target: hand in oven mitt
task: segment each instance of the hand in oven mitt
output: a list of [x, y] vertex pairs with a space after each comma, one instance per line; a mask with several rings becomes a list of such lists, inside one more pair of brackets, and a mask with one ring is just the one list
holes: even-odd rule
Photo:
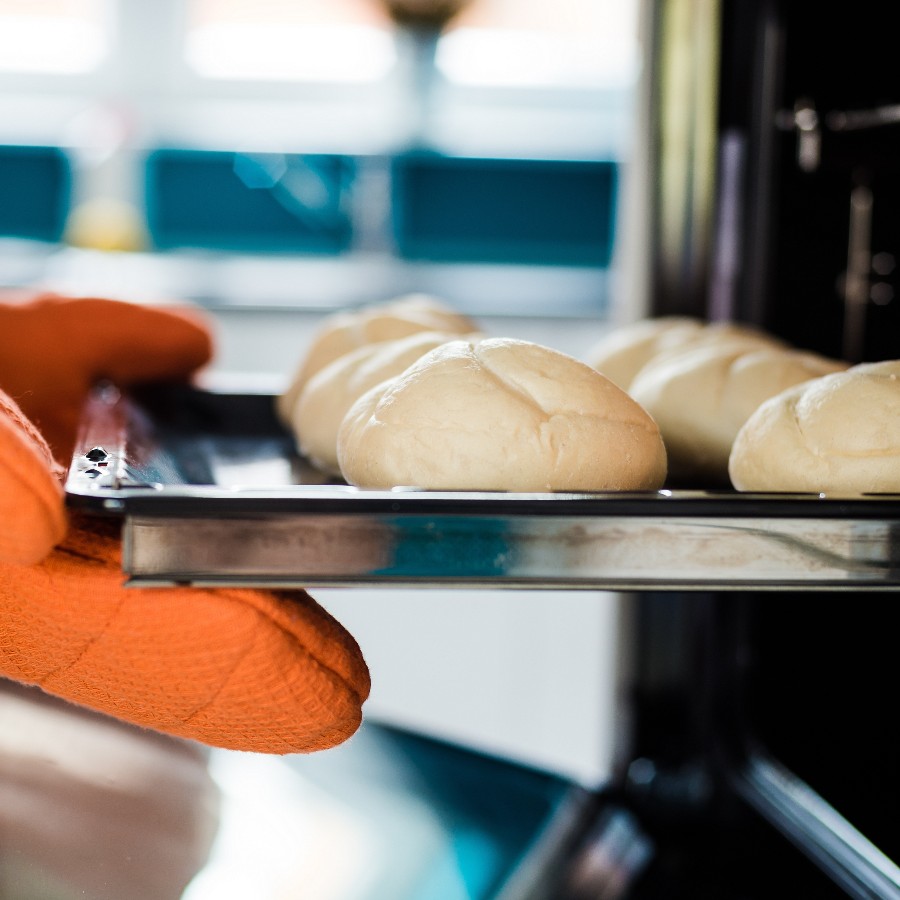
[[87, 392], [97, 380], [106, 379], [123, 386], [143, 381], [185, 379], [211, 357], [211, 338], [202, 321], [191, 311], [146, 307], [114, 300], [44, 296], [0, 302], [0, 675], [131, 723], [215, 746], [266, 753], [308, 752], [336, 745], [355, 733], [369, 689], [369, 674], [357, 644], [341, 625], [303, 591], [209, 590], [186, 588], [124, 588], [117, 524], [65, 511], [61, 478], [74, 446], [76, 424]]

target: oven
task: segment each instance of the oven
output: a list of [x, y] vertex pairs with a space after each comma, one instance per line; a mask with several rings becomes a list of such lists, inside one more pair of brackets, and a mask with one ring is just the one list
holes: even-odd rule
[[[639, 280], [650, 312], [737, 320], [760, 326], [794, 345], [855, 363], [898, 356], [896, 278], [898, 252], [900, 87], [892, 73], [893, 39], [872, 2], [832, 11], [810, 2], [662, 1], [648, 5], [645, 36], [649, 66], [642, 106], [646, 136], [639, 165], [649, 176], [637, 230], [651, 253]], [[900, 896], [900, 832], [893, 813], [900, 798], [900, 746], [890, 712], [897, 683], [891, 623], [896, 584], [884, 591], [810, 584], [797, 591], [744, 587], [737, 581], [729, 590], [641, 596], [639, 711], [634, 759], [624, 779], [625, 793], [641, 805], [659, 838], [657, 896]], [[886, 508], [887, 560], [896, 556], [893, 500]]]

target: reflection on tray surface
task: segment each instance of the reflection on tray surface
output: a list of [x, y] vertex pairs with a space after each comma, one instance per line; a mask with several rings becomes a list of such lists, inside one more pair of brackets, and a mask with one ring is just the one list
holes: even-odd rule
[[[331, 474], [317, 468], [298, 454], [294, 439], [277, 417], [273, 394], [206, 391], [187, 385], [157, 385], [122, 396], [114, 389], [98, 389], [88, 401], [82, 424], [82, 445], [76, 453], [66, 486], [71, 497], [98, 496], [98, 489], [157, 488], [211, 488], [240, 493], [239, 489], [273, 490], [303, 487], [333, 488], [345, 499], [349, 490], [359, 497], [387, 493], [383, 491], [356, 491]], [[636, 499], [641, 506], [665, 501], [686, 514], [688, 505], [702, 501], [705, 513], [717, 505], [743, 516], [760, 514], [753, 505], [773, 506], [773, 501], [806, 505], [826, 499], [833, 503], [814, 503], [817, 515], [840, 515], [840, 510], [824, 510], [838, 501], [873, 501], [881, 507], [900, 498], [896, 495], [857, 495], [845, 498], [815, 494], [745, 494], [720, 486], [671, 484], [659, 491], [527, 495], [532, 500], [588, 501], [602, 499], [607, 506], [632, 505]], [[400, 486], [389, 492], [397, 497], [440, 497], [518, 499], [526, 495], [481, 492], [426, 492]], [[88, 477], [92, 463], [82, 455], [98, 444], [104, 444], [117, 465], [105, 470], [103, 477]]]
[[136, 393], [137, 408], [131, 410], [132, 417], [142, 417], [140, 426], [133, 420], [129, 428], [131, 443], [128, 456], [128, 480], [143, 483], [210, 485], [226, 488], [241, 487], [275, 487], [309, 484], [324, 484], [334, 479], [298, 456], [293, 438], [282, 425], [275, 414], [273, 397], [265, 395], [236, 395], [198, 391], [182, 385]]

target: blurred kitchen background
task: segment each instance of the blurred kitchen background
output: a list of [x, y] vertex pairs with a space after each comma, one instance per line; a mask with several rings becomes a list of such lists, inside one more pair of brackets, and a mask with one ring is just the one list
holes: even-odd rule
[[[491, 335], [524, 337], [579, 355], [614, 323], [641, 315], [641, 288], [629, 271], [629, 224], [620, 220], [628, 193], [642, 189], [629, 168], [636, 138], [633, 123], [641, 55], [638, 0], [484, 0], [427, 4], [358, 0], [0, 0], [0, 285], [148, 301], [188, 299], [210, 310], [217, 335], [216, 373], [285, 383], [302, 357], [311, 329], [332, 311], [422, 290], [473, 316]], [[607, 782], [626, 738], [629, 598], [598, 592], [421, 591], [321, 590], [314, 593], [358, 638], [372, 669], [374, 688], [366, 710], [370, 722], [457, 746], [578, 787], [594, 788]], [[259, 872], [278, 872], [275, 836], [297, 835], [289, 820], [321, 808], [322, 796], [295, 784], [296, 804], [275, 763], [217, 755], [214, 769], [267, 849], [257, 867], [231, 849], [231, 865], [198, 882], [191, 897], [268, 897]], [[409, 871], [419, 870], [437, 845], [423, 824], [435, 811], [420, 804], [406, 825]], [[352, 847], [353, 831], [330, 806], [336, 846]], [[312, 897], [405, 897], [404, 892], [364, 894], [320, 888]], [[482, 896], [444, 883], [435, 898]], [[328, 872], [348, 874], [346, 851]]]
[[[431, 16], [378, 0], [311, 0], [255, 3], [236, 0], [166, 0], [151, 4], [114, 0], [1, 0], [0, 5], [0, 233], [6, 240], [0, 260], [0, 282], [44, 282], [62, 289], [140, 295], [174, 294], [226, 309], [247, 328], [261, 324], [269, 346], [249, 360], [251, 341], [222, 334], [222, 365], [252, 364], [283, 372], [299, 352], [281, 328], [268, 330], [276, 313], [313, 312], [378, 300], [409, 290], [427, 290], [476, 315], [602, 319], [610, 315], [617, 200], [624, 191], [622, 165], [630, 154], [632, 98], [639, 64], [636, 0], [486, 0], [433, 4]], [[71, 247], [118, 250], [116, 259], [68, 251]], [[564, 329], [560, 340], [585, 340], [584, 328]]]

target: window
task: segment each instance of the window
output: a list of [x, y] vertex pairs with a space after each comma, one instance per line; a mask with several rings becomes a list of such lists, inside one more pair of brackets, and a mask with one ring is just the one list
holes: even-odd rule
[[106, 0], [0, 0], [0, 71], [38, 73], [69, 74], [86, 72], [96, 67], [108, 52], [110, 37], [110, 17]]
[[[280, 252], [315, 264], [331, 257], [334, 270], [374, 261], [387, 280], [399, 274], [420, 287], [427, 276], [456, 279], [470, 263], [482, 296], [484, 266], [495, 266], [497, 285], [513, 285], [516, 266], [525, 285], [534, 283], [533, 265], [543, 263], [548, 277], [570, 269], [582, 307], [603, 305], [614, 229], [619, 161], [627, 155], [638, 58], [637, 0], [446, 0], [462, 7], [443, 29], [406, 28], [386, 7], [417, 0], [6, 0], [0, 0], [0, 146], [64, 147], [72, 160], [71, 195], [73, 222], [88, 222], [96, 243], [98, 217], [106, 224], [111, 209], [121, 212], [113, 246], [143, 240], [148, 248], [173, 251]], [[321, 211], [297, 202], [297, 178], [321, 177], [321, 160], [334, 162], [340, 173], [329, 196], [336, 212], [323, 230]], [[458, 238], [475, 216], [484, 231], [478, 248]], [[253, 177], [270, 164], [283, 174], [263, 182]], [[580, 205], [561, 202], [562, 186], [579, 197]], [[7, 235], [25, 234], [14, 222], [5, 225]]]
[[[306, 149], [371, 150], [403, 140], [411, 105], [427, 106], [433, 138], [454, 150], [464, 143], [474, 152], [495, 152], [497, 144], [548, 140], [548, 154], [598, 155], [620, 141], [623, 104], [628, 105], [637, 70], [636, 0], [469, 0], [435, 42], [409, 40], [409, 31], [397, 27], [385, 9], [388, 0], [93, 0], [0, 0], [0, 141], [16, 132], [25, 117], [44, 142], [65, 138], [66, 120], [81, 106], [107, 104], [126, 117], [133, 134], [163, 134], [165, 143], [293, 145], [302, 137]], [[475, 134], [481, 146], [470, 147]]]
[[[636, 55], [635, 4], [610, 0], [483, 0], [463, 4], [437, 44], [436, 67], [443, 76], [454, 83], [527, 87], [621, 85], [634, 76]], [[373, 0], [308, 0], [304, 3], [244, 0], [190, 0], [186, 34], [186, 55], [193, 68], [205, 77], [363, 82], [386, 76], [396, 61], [393, 24], [384, 4]]]
[[213, 78], [318, 81], [351, 83], [375, 80], [386, 76], [395, 62], [395, 53], [386, 17], [374, 3], [363, 0], [308, 0], [304, 3], [243, 0], [193, 0], [189, 4], [185, 34], [185, 53], [188, 63], [201, 76]]
[[440, 43], [437, 54], [437, 66], [446, 77], [457, 83], [530, 87], [546, 85], [560, 87], [619, 87], [630, 83], [636, 72], [637, 46], [636, 3], [595, 0], [484, 0], [466, 8]]

